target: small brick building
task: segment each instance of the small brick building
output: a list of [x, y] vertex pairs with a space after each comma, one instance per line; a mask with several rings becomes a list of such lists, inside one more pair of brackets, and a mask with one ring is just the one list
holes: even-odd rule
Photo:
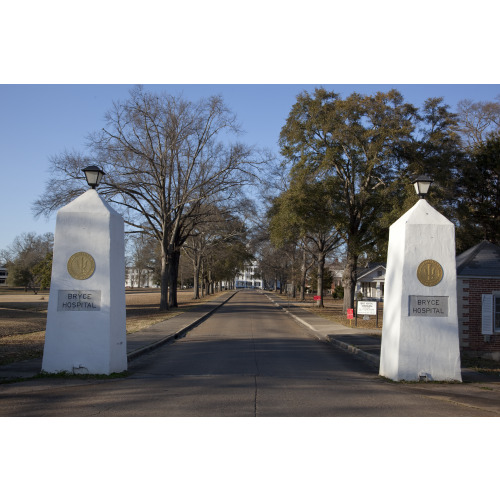
[[460, 345], [461, 352], [465, 355], [500, 360], [500, 247], [487, 241], [483, 241], [477, 245], [463, 253], [457, 257], [457, 290]]

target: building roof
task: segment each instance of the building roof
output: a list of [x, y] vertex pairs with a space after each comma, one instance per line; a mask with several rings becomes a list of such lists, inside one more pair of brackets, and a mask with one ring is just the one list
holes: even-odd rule
[[457, 276], [469, 276], [496, 277], [500, 276], [500, 247], [485, 240], [456, 257], [457, 271]]
[[376, 278], [383, 280], [385, 279], [385, 275], [386, 267], [384, 264], [374, 263], [365, 268], [358, 269], [356, 275], [356, 280], [359, 281], [363, 278], [371, 274], [376, 270], [380, 270], [382, 271], [382, 275]]

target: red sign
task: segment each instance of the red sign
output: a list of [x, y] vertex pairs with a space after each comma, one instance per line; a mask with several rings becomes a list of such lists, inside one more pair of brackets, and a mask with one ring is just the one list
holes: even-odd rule
[[317, 295], [313, 297], [315, 301], [316, 300], [320, 300], [321, 298], [321, 297]]
[[354, 310], [352, 309], [347, 309], [347, 319], [353, 319], [354, 316], [353, 313]]

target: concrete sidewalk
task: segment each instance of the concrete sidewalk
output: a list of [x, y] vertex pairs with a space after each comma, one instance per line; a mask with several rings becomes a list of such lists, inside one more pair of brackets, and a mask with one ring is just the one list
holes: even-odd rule
[[[127, 335], [127, 359], [130, 361], [147, 352], [158, 347], [163, 344], [174, 339], [178, 338], [204, 320], [235, 295], [236, 291], [228, 291], [218, 297], [200, 304], [185, 312], [174, 317], [143, 329], [137, 332]], [[42, 358], [37, 358], [0, 366], [0, 381], [7, 381], [10, 379], [23, 379], [35, 377], [41, 373], [42, 365]]]

